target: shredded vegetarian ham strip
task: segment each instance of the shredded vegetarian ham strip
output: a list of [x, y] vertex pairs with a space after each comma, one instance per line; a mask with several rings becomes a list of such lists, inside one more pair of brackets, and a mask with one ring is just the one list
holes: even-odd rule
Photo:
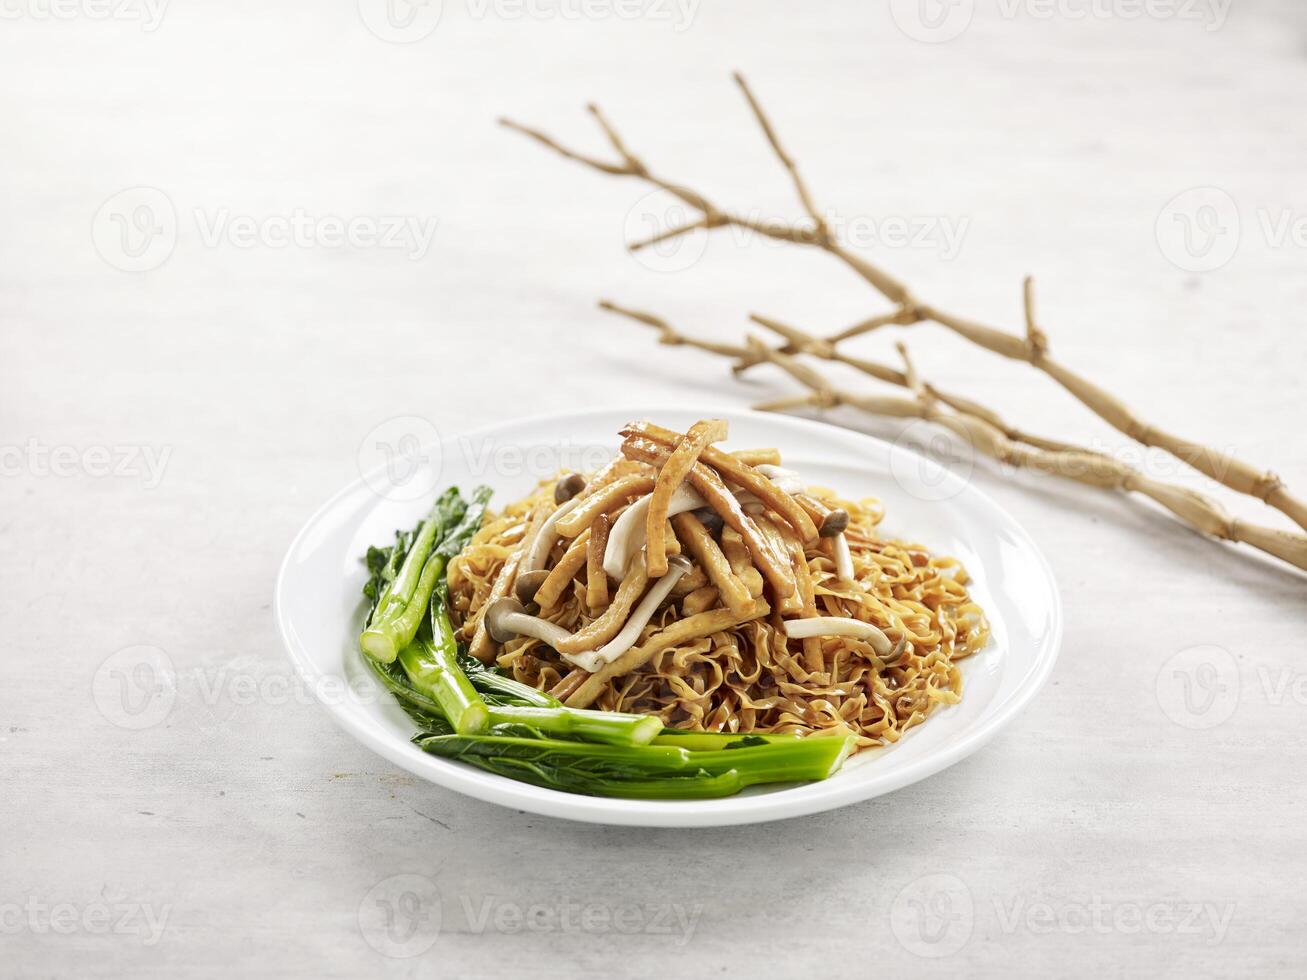
[[663, 543], [663, 527], [669, 516], [669, 506], [673, 495], [685, 480], [703, 452], [714, 442], [725, 438], [728, 430], [725, 422], [720, 419], [694, 423], [684, 437], [678, 437], [673, 450], [659, 470], [647, 510], [646, 551], [646, 565], [650, 578], [659, 578], [667, 572], [666, 552]]

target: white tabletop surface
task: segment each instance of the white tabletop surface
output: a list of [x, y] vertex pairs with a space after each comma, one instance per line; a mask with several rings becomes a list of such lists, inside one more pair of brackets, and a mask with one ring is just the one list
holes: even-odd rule
[[[583, 105], [597, 99], [650, 163], [758, 216], [794, 215], [790, 190], [728, 78], [745, 69], [823, 203], [866, 233], [888, 217], [966, 228], [956, 252], [869, 240], [867, 252], [943, 306], [1015, 326], [1021, 276], [1034, 273], [1055, 352], [1154, 420], [1274, 470], [1307, 492], [1304, 422], [1307, 18], [1294, 2], [968, 2], [946, 6], [929, 42], [906, 36], [914, 4], [449, 0], [427, 36], [391, 44], [382, 8], [340, 4], [12, 0], [0, 25], [0, 445], [0, 614], [6, 666], [0, 690], [0, 975], [15, 976], [245, 975], [482, 977], [669, 976], [1301, 976], [1306, 945], [1304, 578], [1246, 551], [1204, 541], [1137, 501], [976, 462], [970, 476], [1025, 523], [1056, 569], [1068, 614], [1065, 647], [1051, 683], [1010, 729], [966, 763], [886, 798], [813, 817], [751, 828], [686, 831], [594, 828], [499, 809], [414, 780], [350, 740], [293, 683], [270, 613], [274, 573], [289, 540], [314, 507], [356, 475], [361, 445], [388, 418], [417, 415], [443, 434], [519, 415], [596, 404], [730, 399], [741, 405], [794, 390], [772, 372], [735, 384], [720, 361], [668, 348], [594, 308], [604, 294], [723, 339], [739, 338], [753, 309], [825, 331], [884, 308], [866, 288], [826, 257], [721, 236], [673, 275], [624, 254], [622, 233], [641, 228], [644, 189], [564, 163], [493, 124], [505, 112], [602, 154]], [[922, 325], [904, 333], [929, 377], [992, 404], [1022, 426], [1130, 454], [1124, 441], [1040, 375]], [[1208, 272], [1178, 268], [1172, 198], [1195, 186], [1228, 194], [1179, 202], [1215, 241]], [[407, 248], [378, 248], [366, 227], [405, 217]], [[1126, 456], [1160, 477], [1205, 486], [1159, 455]], [[1277, 514], [1224, 494], [1237, 513], [1286, 527]], [[318, 236], [277, 247], [298, 214]], [[892, 357], [890, 334], [857, 342], [868, 356]], [[139, 218], [162, 230], [138, 256]]]

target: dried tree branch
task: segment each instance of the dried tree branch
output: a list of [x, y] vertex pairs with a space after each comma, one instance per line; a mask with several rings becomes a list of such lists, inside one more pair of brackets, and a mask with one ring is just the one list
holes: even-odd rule
[[[1012, 334], [948, 312], [916, 299], [905, 284], [837, 241], [818, 211], [794, 161], [781, 144], [770, 121], [742, 75], [734, 76], [767, 140], [791, 178], [803, 208], [815, 225], [811, 228], [775, 222], [761, 222], [719, 209], [697, 191], [653, 175], [641, 159], [630, 152], [607, 119], [593, 105], [590, 109], [622, 162], [616, 165], [568, 149], [541, 132], [504, 119], [501, 123], [529, 136], [560, 155], [611, 175], [635, 177], [659, 187], [700, 212], [703, 218], [632, 246], [637, 248], [700, 228], [741, 227], [777, 240], [819, 248], [836, 257], [894, 305], [894, 311], [873, 317], [825, 339], [832, 345], [890, 324], [906, 326], [927, 321], [937, 323], [979, 346], [1009, 359], [1023, 361], [1042, 371], [1110, 425], [1142, 445], [1159, 448], [1225, 486], [1258, 499], [1283, 512], [1299, 526], [1307, 529], [1307, 503], [1291, 495], [1276, 474], [1261, 470], [1225, 453], [1145, 423], [1114, 395], [1049, 357], [1047, 337], [1034, 320], [1032, 283], [1025, 284], [1025, 336]], [[760, 361], [760, 354], [752, 354], [740, 361], [740, 370]]]
[[[755, 405], [765, 411], [789, 411], [801, 408], [824, 410], [845, 406], [878, 416], [921, 419], [947, 429], [980, 453], [1015, 467], [1033, 469], [1089, 486], [1142, 495], [1156, 502], [1190, 528], [1220, 539], [1243, 543], [1307, 571], [1307, 535], [1256, 525], [1231, 517], [1217, 501], [1189, 488], [1156, 480], [1114, 457], [1086, 448], [1030, 435], [1007, 425], [996, 413], [968, 399], [945, 392], [920, 379], [904, 345], [898, 345], [905, 364], [903, 372], [868, 360], [851, 365], [874, 377], [908, 390], [913, 396], [871, 395], [839, 388], [815, 368], [798, 360], [795, 355], [750, 336], [747, 349], [696, 339], [677, 330], [660, 317], [604, 301], [599, 306], [657, 329], [661, 343], [691, 347], [736, 360], [743, 355], [753, 361], [772, 363], [806, 388], [807, 393]], [[825, 343], [793, 327], [753, 317], [777, 331], [803, 354]]]

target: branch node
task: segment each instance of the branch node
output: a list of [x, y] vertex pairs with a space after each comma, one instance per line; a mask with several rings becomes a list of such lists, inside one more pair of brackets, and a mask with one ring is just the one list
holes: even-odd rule
[[1046, 356], [1048, 351], [1048, 340], [1046, 334], [1038, 327], [1035, 315], [1034, 298], [1034, 282], [1032, 276], [1027, 276], [1023, 283], [1023, 302], [1026, 330], [1026, 336], [1030, 362], [1035, 365]]

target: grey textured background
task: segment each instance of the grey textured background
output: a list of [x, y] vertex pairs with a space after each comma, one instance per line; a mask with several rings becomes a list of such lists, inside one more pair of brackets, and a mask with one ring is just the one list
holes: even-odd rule
[[[713, 360], [662, 347], [593, 308], [599, 294], [655, 309], [721, 339], [739, 336], [752, 309], [826, 331], [881, 308], [866, 289], [824, 257], [719, 236], [674, 276], [625, 255], [622, 234], [659, 210], [638, 188], [569, 166], [493, 125], [504, 112], [602, 152], [581, 106], [597, 98], [647, 160], [741, 208], [792, 216], [790, 190], [727, 77], [746, 69], [822, 203], [855, 219], [966, 222], [958, 254], [872, 243], [869, 252], [943, 306], [1013, 326], [1022, 274], [1035, 273], [1054, 351], [1151, 418], [1274, 469], [1303, 491], [1304, 245], [1264, 230], [1307, 215], [1307, 22], [1297, 4], [1236, 1], [1222, 20], [1206, 4], [1028, 3], [978, 1], [967, 29], [944, 43], [913, 41], [897, 25], [913, 4], [703, 1], [685, 21], [673, 6], [529, 5], [449, 0], [430, 35], [403, 45], [376, 37], [355, 3], [174, 3], [159, 20], [81, 0], [56, 19], [42, 0], [11, 0], [0, 23], [0, 446], [0, 624], [6, 667], [0, 690], [0, 975], [202, 977], [228, 967], [255, 976], [772, 976], [816, 969], [850, 975], [1301, 976], [1304, 947], [1304, 580], [1242, 551], [1215, 546], [1127, 500], [977, 463], [971, 477], [1020, 517], [1048, 553], [1066, 596], [1064, 655], [1048, 688], [1010, 730], [968, 762], [885, 799], [779, 825], [693, 832], [598, 829], [501, 810], [415, 781], [357, 746], [292, 684], [269, 611], [276, 563], [309, 512], [355, 474], [361, 444], [387, 418], [420, 415], [444, 433], [537, 410], [735, 394], [742, 403], [791, 390], [769, 373], [737, 386]], [[1124, 443], [1044, 379], [925, 326], [906, 334], [929, 377], [991, 403], [1020, 424], [1119, 451]], [[226, 216], [246, 216], [266, 232], [297, 209], [314, 216], [436, 219], [429, 249], [251, 244], [205, 234]], [[1206, 273], [1178, 269], [1168, 202], [1191, 187], [1214, 187], [1242, 230], [1229, 261]], [[167, 197], [176, 244], [157, 267], [129, 273], [115, 237], [143, 199], [115, 196], [137, 186]], [[166, 675], [129, 672], [144, 646], [160, 649], [177, 688], [134, 688]], [[103, 475], [99, 448], [130, 447], [129, 473]], [[1136, 459], [1154, 475], [1203, 485], [1162, 458]], [[581, 383], [522, 385], [536, 371]], [[857, 349], [890, 358], [888, 334]], [[142, 465], [147, 450], [166, 462], [156, 480]]]

